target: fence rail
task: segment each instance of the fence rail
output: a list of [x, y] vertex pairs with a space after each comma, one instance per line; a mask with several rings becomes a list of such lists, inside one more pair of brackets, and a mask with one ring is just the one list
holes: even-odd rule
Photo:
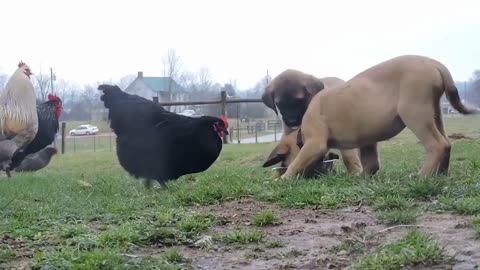
[[170, 102], [159, 102], [160, 105], [165, 106], [175, 106], [194, 105], [210, 105], [219, 104], [226, 103], [224, 104], [243, 103], [258, 103], [263, 101], [261, 99], [249, 98], [242, 98], [240, 99], [213, 100], [195, 101], [190, 101]]
[[[93, 151], [113, 150], [112, 141], [115, 137], [113, 133], [108, 135], [98, 136], [74, 136], [67, 139], [66, 128], [66, 122], [61, 122], [61, 151], [63, 155], [68, 147], [73, 152], [81, 151], [89, 147], [85, 146], [90, 144], [90, 149], [93, 148]], [[238, 127], [234, 128], [230, 128], [230, 135], [228, 136], [224, 133], [223, 142], [225, 144], [232, 142], [241, 143], [242, 139], [242, 131], [246, 131], [246, 133], [254, 136], [248, 138], [258, 143], [261, 136], [273, 136], [272, 141], [277, 141], [278, 134], [277, 133], [281, 128], [281, 122], [278, 120], [267, 120], [266, 123], [261, 122], [245, 128]], [[217, 104], [221, 105], [221, 114], [227, 116], [227, 104], [250, 103], [263, 103], [262, 99], [258, 98], [228, 98], [226, 91], [220, 91], [220, 99], [216, 100], [183, 101], [175, 102], [159, 102], [158, 97], [153, 97], [153, 101], [157, 102], [163, 106], [175, 106], [198, 105], [212, 105]], [[100, 143], [107, 138], [108, 142]], [[273, 134], [267, 131], [273, 129]]]

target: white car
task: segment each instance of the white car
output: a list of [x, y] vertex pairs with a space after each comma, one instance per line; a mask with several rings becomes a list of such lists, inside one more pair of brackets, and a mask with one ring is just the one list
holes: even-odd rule
[[73, 136], [80, 135], [90, 135], [98, 133], [99, 130], [98, 127], [91, 125], [81, 125], [76, 128], [69, 131], [69, 135]]

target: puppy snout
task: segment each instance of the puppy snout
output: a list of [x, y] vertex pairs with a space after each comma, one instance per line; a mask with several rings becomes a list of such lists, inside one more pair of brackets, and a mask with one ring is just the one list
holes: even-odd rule
[[287, 126], [292, 127], [299, 126], [301, 124], [301, 120], [294, 118], [285, 118], [284, 121]]

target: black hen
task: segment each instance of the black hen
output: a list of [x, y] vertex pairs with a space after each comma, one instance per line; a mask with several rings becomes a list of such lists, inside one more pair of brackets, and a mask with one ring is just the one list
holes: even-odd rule
[[145, 183], [148, 188], [152, 180], [156, 180], [165, 188], [167, 180], [174, 180], [183, 175], [200, 172], [208, 169], [217, 158], [222, 149], [222, 138], [224, 131], [227, 135], [228, 123], [225, 118], [206, 116], [192, 118], [169, 112], [157, 103], [136, 95], [131, 95], [124, 92], [117, 86], [107, 85], [101, 85], [97, 88], [104, 92], [100, 98], [109, 111], [108, 115], [111, 127], [117, 136], [116, 140], [117, 154], [121, 166], [134, 177], [146, 179]]
[[17, 172], [28, 172], [40, 170], [48, 165], [53, 155], [57, 154], [57, 149], [53, 147], [47, 147], [45, 148], [32, 154], [27, 155], [22, 161], [21, 164], [13, 169]]
[[62, 111], [62, 102], [60, 98], [54, 95], [50, 94], [47, 101], [37, 105], [38, 125], [38, 131], [32, 142], [22, 151], [18, 151], [13, 157], [10, 165], [6, 172], [8, 177], [10, 177], [10, 171], [20, 165], [27, 155], [40, 151], [55, 141], [55, 137], [59, 129], [59, 121]]

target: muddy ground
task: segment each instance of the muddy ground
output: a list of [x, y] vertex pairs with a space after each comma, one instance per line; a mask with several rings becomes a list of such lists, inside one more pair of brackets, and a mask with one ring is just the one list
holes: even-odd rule
[[[328, 269], [346, 269], [380, 245], [400, 238], [410, 229], [417, 228], [433, 235], [447, 250], [447, 255], [457, 258], [447, 265], [423, 266], [404, 269], [448, 269], [463, 270], [480, 269], [480, 240], [475, 239], [475, 234], [468, 224], [468, 218], [460, 215], [422, 213], [414, 226], [396, 226], [388, 227], [379, 223], [374, 214], [366, 207], [362, 205], [336, 210], [314, 209], [284, 209], [272, 204], [260, 202], [248, 198], [219, 205], [197, 207], [191, 208], [194, 212], [214, 215], [227, 222], [223, 225], [218, 225], [208, 231], [205, 235], [206, 248], [180, 246], [176, 246], [193, 267], [200, 270], [232, 269], [245, 270], [301, 269], [305, 270]], [[261, 230], [266, 236], [263, 242], [248, 244], [227, 244], [211, 240], [212, 236], [233, 231], [240, 228], [247, 230]], [[272, 211], [279, 216], [280, 224], [263, 227], [253, 226], [252, 221], [254, 215], [265, 211]], [[160, 256], [164, 249], [156, 246], [140, 250], [135, 256]], [[18, 254], [32, 249], [13, 239], [0, 239], [15, 247]], [[29, 269], [29, 255], [23, 260], [18, 260], [9, 265], [10, 269]], [[284, 244], [280, 247], [269, 247], [267, 243], [276, 242]]]
[[[234, 246], [214, 243], [207, 249], [182, 247], [181, 252], [192, 261], [193, 266], [197, 269], [259, 269], [342, 269], [356, 262], [358, 258], [367, 254], [380, 244], [398, 239], [413, 226], [399, 226], [389, 227], [379, 224], [373, 213], [368, 208], [361, 206], [353, 207], [337, 210], [327, 211], [320, 209], [281, 209], [276, 206], [246, 199], [215, 206], [199, 207], [192, 210], [201, 213], [208, 213], [225, 218], [229, 222], [224, 225], [215, 227], [209, 234], [228, 232], [238, 228], [253, 230], [262, 230], [266, 235], [264, 243]], [[433, 234], [442, 246], [446, 247], [449, 256], [456, 255], [456, 260], [449, 265], [436, 266], [432, 268], [425, 267], [415, 269], [454, 269], [458, 270], [477, 269], [480, 264], [480, 241], [476, 240], [474, 233], [467, 225], [467, 218], [462, 216], [449, 214], [425, 214], [417, 220], [416, 226], [423, 231]], [[271, 209], [280, 216], [281, 224], [259, 228], [252, 225], [252, 217], [257, 213]], [[265, 244], [272, 241], [278, 241], [285, 244], [282, 248], [267, 248]]]

